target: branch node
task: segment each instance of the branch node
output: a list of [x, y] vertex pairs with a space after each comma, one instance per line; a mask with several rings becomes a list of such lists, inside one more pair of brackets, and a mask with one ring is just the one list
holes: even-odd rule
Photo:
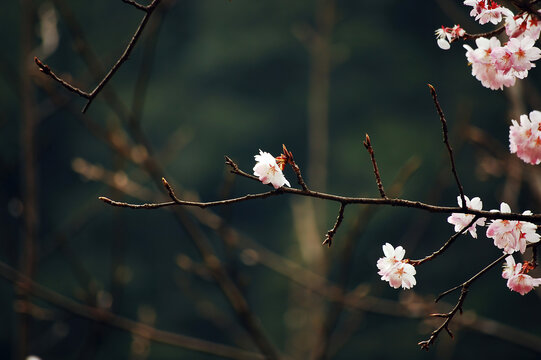
[[322, 244], [323, 246], [326, 245], [330, 248], [332, 244], [333, 238], [336, 233], [338, 228], [343, 220], [346, 203], [342, 202], [339, 211], [336, 222], [335, 223], [333, 227], [333, 228], [328, 231]]

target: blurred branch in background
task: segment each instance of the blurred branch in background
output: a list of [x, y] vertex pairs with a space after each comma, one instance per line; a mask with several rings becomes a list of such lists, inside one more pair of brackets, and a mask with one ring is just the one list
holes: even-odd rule
[[[33, 48], [35, 7], [32, 0], [21, 0], [20, 45], [19, 67], [20, 79], [20, 105], [22, 125], [21, 130], [21, 138], [22, 150], [21, 159], [23, 172], [22, 177], [21, 191], [23, 199], [23, 215], [24, 219], [23, 240], [19, 252], [19, 269], [27, 277], [31, 279], [35, 276], [37, 247], [38, 228], [39, 224], [38, 199], [37, 144], [36, 137], [38, 121], [35, 94], [31, 77], [32, 69], [30, 65], [31, 53]], [[17, 359], [23, 360], [29, 353], [30, 319], [27, 313], [18, 313], [18, 318], [16, 342], [15, 346]], [[28, 293], [23, 289], [19, 289], [17, 300], [24, 303], [28, 302]]]
[[160, 330], [154, 328], [143, 323], [133, 321], [116, 315], [103, 309], [80, 304], [48, 288], [41, 286], [2, 262], [0, 262], [0, 276], [11, 282], [18, 288], [24, 289], [24, 291], [49, 303], [59, 307], [76, 315], [126, 331], [143, 338], [165, 344], [233, 359], [263, 359], [264, 357], [256, 353], [191, 337]]
[[[145, 14], [134, 34], [132, 38], [123, 52], [116, 62], [93, 90], [89, 92], [82, 90], [68, 82], [64, 80], [53, 72], [50, 67], [44, 64], [36, 57], [35, 61], [40, 70], [45, 74], [49, 76], [68, 90], [77, 94], [82, 97], [87, 99], [87, 102], [81, 111], [85, 113], [92, 102], [118, 70], [127, 59], [137, 42], [153, 12], [159, 4], [161, 0], [154, 0], [149, 5], [145, 6], [139, 4], [133, 1], [127, 0], [123, 0], [124, 2], [132, 5], [138, 9], [143, 11]], [[57, 6], [62, 5], [64, 0], [60, 0], [55, 2]]]

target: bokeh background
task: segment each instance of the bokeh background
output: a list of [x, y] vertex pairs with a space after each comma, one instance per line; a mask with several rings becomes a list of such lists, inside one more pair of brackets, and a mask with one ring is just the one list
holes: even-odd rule
[[[445, 216], [408, 209], [349, 206], [331, 248], [320, 246], [336, 218], [339, 205], [286, 196], [248, 202], [206, 211], [161, 209], [152, 211], [111, 208], [98, 200], [98, 195], [136, 203], [168, 200], [159, 178], [165, 176], [182, 199], [214, 200], [268, 190], [264, 185], [231, 175], [223, 163], [225, 154], [250, 173], [259, 149], [279, 155], [283, 143], [293, 152], [310, 188], [347, 196], [378, 196], [369, 157], [362, 144], [366, 132], [370, 134], [386, 190], [400, 197], [443, 205], [455, 205], [457, 193], [441, 134], [441, 126], [426, 84], [434, 84], [448, 121], [458, 169], [467, 196], [481, 196], [485, 209], [498, 208], [501, 201], [509, 202], [513, 210], [540, 212], [541, 178], [537, 168], [523, 164], [507, 152], [508, 125], [521, 114], [541, 107], [538, 86], [541, 74], [535, 69], [513, 88], [498, 92], [485, 89], [470, 73], [461, 43], [444, 52], [435, 45], [434, 29], [459, 23], [470, 33], [487, 31], [468, 17], [469, 10], [456, 1], [334, 1], [162, 0], [131, 56], [83, 116], [81, 109], [86, 102], [39, 72], [32, 59], [36, 55], [62, 77], [90, 90], [118, 59], [144, 14], [122, 1], [5, 1], [1, 14], [2, 50], [0, 54], [0, 205], [0, 261], [30, 276], [34, 281], [78, 302], [160, 329], [258, 353], [253, 334], [245, 328], [207, 265], [216, 262], [246, 300], [276, 349], [294, 359], [385, 359], [392, 358], [455, 359], [515, 357], [534, 359], [541, 355], [540, 291], [523, 296], [509, 292], [497, 268], [472, 285], [461, 316], [452, 321], [453, 341], [443, 332], [428, 353], [416, 346], [440, 323], [426, 317], [429, 313], [449, 310], [459, 294], [452, 294], [437, 308], [432, 301], [439, 293], [464, 281], [500, 255], [481, 229], [478, 240], [465, 235], [443, 256], [418, 268], [417, 285], [412, 291], [394, 290], [379, 279], [375, 264], [385, 242], [406, 247], [407, 257], [421, 258], [440, 247], [454, 231]], [[20, 359], [32, 354], [48, 359], [214, 359], [221, 357], [159, 343], [86, 318], [17, 289], [4, 279], [0, 283], [0, 359]], [[213, 259], [203, 258], [194, 243], [194, 231], [212, 247]], [[292, 170], [285, 170], [290, 183], [296, 183]]]

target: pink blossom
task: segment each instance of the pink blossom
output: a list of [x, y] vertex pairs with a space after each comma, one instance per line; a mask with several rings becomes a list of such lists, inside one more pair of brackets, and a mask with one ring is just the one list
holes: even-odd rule
[[496, 69], [494, 58], [491, 54], [495, 50], [501, 48], [500, 42], [495, 36], [490, 39], [481, 37], [476, 40], [477, 49], [475, 50], [468, 45], [463, 46], [467, 50], [466, 55], [469, 63], [472, 67], [472, 75], [476, 77], [481, 82], [483, 86], [494, 90], [501, 89], [505, 86], [508, 87], [514, 85], [516, 79], [514, 73], [508, 72], [507, 75], [504, 71]]
[[416, 285], [416, 280], [414, 276], [416, 273], [415, 267], [410, 264], [402, 262], [399, 262], [390, 269], [386, 276], [385, 280], [389, 282], [390, 286], [396, 289], [400, 287], [407, 289], [409, 289]]
[[515, 71], [520, 72], [529, 70], [536, 65], [531, 63], [541, 58], [541, 51], [539, 48], [532, 46], [535, 44], [535, 40], [526, 36], [521, 39], [511, 38], [506, 47], [512, 55], [512, 66]]
[[494, 24], [498, 24], [502, 19], [502, 15], [507, 15], [512, 12], [504, 7], [502, 7], [493, 0], [465, 0], [463, 4], [474, 7], [473, 8], [470, 13], [470, 16], [475, 17], [475, 20], [478, 20], [480, 24], [485, 24], [489, 22]]
[[396, 263], [400, 262], [404, 258], [405, 252], [402, 246], [399, 246], [395, 249], [391, 244], [387, 243], [382, 246], [385, 257], [381, 258], [377, 261], [377, 266], [380, 271], [377, 273], [383, 277]]
[[510, 148], [510, 153], [516, 153], [518, 157], [527, 163], [535, 165], [541, 163], [541, 112], [537, 111], [531, 111], [529, 117], [525, 114], [520, 116], [520, 125], [513, 119], [509, 134]]
[[517, 15], [512, 14], [506, 15], [505, 27], [506, 33], [510, 38], [514, 38], [521, 39], [527, 37], [536, 40], [538, 39], [541, 31], [541, 23], [534, 14], [529, 14], [525, 12], [524, 13]]
[[[469, 214], [457, 213], [453, 213], [448, 217], [447, 221], [451, 224], [455, 225], [454, 230], [456, 232], [458, 232], [465, 228], [473, 219], [475, 215]], [[470, 200], [466, 195], [465, 197], [466, 203], [466, 207], [470, 209], [477, 210], [482, 210], [482, 202], [480, 198], [476, 197]], [[468, 229], [469, 233], [473, 238], [477, 238], [476, 227], [477, 225], [484, 226], [486, 219], [484, 218], [480, 218], [473, 223]], [[462, 207], [462, 200], [460, 196], [457, 196], [458, 206]]]
[[274, 157], [269, 153], [259, 150], [260, 154], [255, 156], [256, 164], [253, 169], [254, 175], [259, 177], [259, 179], [263, 184], [267, 184], [271, 183], [275, 189], [277, 189], [284, 185], [290, 186], [290, 184], [285, 177], [282, 172]]
[[498, 47], [494, 49], [491, 53], [491, 57], [493, 61], [495, 69], [503, 72], [503, 74], [507, 74], [514, 66], [514, 60], [513, 53], [505, 46], [503, 47]]
[[[506, 253], [510, 254], [516, 251], [524, 253], [527, 244], [539, 242], [540, 237], [536, 232], [537, 227], [535, 224], [528, 222], [512, 220], [502, 220], [498, 219], [492, 221], [487, 230], [486, 237], [494, 239], [494, 245], [502, 250]], [[500, 206], [500, 213], [510, 213], [511, 211], [510, 206], [503, 201]], [[523, 215], [532, 215], [531, 211], [524, 211]], [[498, 210], [491, 210], [495, 212]]]
[[412, 287], [416, 284], [416, 280], [414, 277], [416, 271], [413, 265], [407, 263], [407, 260], [403, 260], [405, 253], [405, 251], [401, 245], [395, 248], [387, 242], [382, 248], [385, 256], [377, 261], [377, 266], [379, 270], [378, 275], [380, 275], [382, 280], [388, 281], [391, 287], [396, 288], [402, 287], [408, 289]]
[[516, 264], [514, 259], [511, 255], [506, 258], [506, 264], [502, 273], [502, 277], [507, 280], [507, 287], [511, 290], [520, 293], [522, 296], [529, 292], [535, 287], [541, 285], [541, 278], [532, 278], [531, 276], [524, 273], [528, 269], [524, 269], [521, 263]]
[[450, 47], [450, 43], [452, 43], [455, 39], [463, 37], [465, 34], [465, 30], [460, 27], [460, 25], [456, 25], [452, 28], [446, 27], [442, 27], [436, 30], [435, 32], [437, 39], [437, 43], [440, 48], [447, 51]]

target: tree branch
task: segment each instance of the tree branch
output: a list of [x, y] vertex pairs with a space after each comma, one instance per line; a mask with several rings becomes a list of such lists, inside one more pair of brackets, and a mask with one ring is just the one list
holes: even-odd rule
[[371, 144], [369, 135], [367, 133], [365, 136], [365, 140], [363, 143], [369, 154], [371, 158], [372, 163], [378, 189], [382, 198], [387, 198], [386, 194], [385, 193], [381, 179], [375, 157], [374, 151]]
[[452, 170], [453, 175], [455, 179], [460, 195], [462, 202], [462, 208], [466, 208], [466, 204], [464, 192], [457, 173], [452, 149], [449, 143], [448, 136], [448, 132], [446, 120], [438, 100], [436, 92], [434, 87], [430, 84], [427, 85], [430, 89], [432, 97], [442, 124], [443, 139], [448, 151]]
[[85, 113], [90, 105], [103, 88], [109, 81], [128, 58], [130, 54], [137, 42], [153, 12], [159, 4], [161, 0], [153, 0], [152, 3], [147, 6], [141, 5], [131, 0], [122, 0], [123, 2], [132, 5], [136, 8], [145, 12], [145, 16], [144, 16], [123, 53], [109, 71], [91, 92], [84, 91], [72, 85], [55, 74], [50, 68], [50, 67], [43, 63], [37, 58], [35, 58], [35, 62], [42, 72], [58, 82], [67, 89], [78, 94], [78, 95], [87, 99], [87, 103], [83, 107], [82, 112]]
[[108, 325], [122, 330], [149, 340], [173, 346], [232, 359], [246, 360], [259, 359], [264, 359], [265, 357], [256, 353], [200, 339], [157, 329], [142, 323], [131, 320], [114, 314], [103, 309], [84, 305], [68, 298], [48, 288], [36, 283], [4, 263], [0, 261], [0, 276], [12, 283], [17, 287], [36, 297], [65, 310], [75, 315]]
[[470, 285], [476, 280], [489, 270], [498, 264], [510, 254], [503, 254], [464, 283], [448, 290], [438, 296], [435, 301], [439, 301], [444, 296], [461, 288], [461, 292], [457, 302], [451, 311], [447, 313], [441, 313], [431, 314], [431, 316], [445, 318], [445, 320], [437, 329], [433, 331], [428, 339], [418, 343], [422, 349], [428, 350], [430, 346], [437, 338], [442, 330], [446, 330], [450, 337], [453, 337], [453, 334], [449, 328], [450, 323], [456, 314], [458, 312], [462, 313], [462, 307], [468, 292]]

